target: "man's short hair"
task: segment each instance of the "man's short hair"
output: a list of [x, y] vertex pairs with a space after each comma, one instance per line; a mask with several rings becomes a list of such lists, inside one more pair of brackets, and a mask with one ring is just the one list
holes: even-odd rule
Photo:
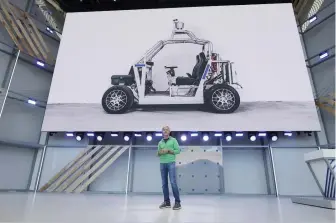
[[161, 130], [166, 130], [170, 131], [170, 130], [169, 126], [165, 126], [161, 128], [163, 129]]

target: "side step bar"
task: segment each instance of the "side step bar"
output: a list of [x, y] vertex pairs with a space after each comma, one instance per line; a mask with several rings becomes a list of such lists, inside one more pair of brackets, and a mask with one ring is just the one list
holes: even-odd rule
[[79, 154], [74, 160], [69, 163], [47, 183], [38, 191], [57, 192], [80, 193], [86, 190], [87, 187], [101, 174], [129, 148], [129, 146], [121, 146], [101, 145], [99, 146], [90, 146], [84, 151]]

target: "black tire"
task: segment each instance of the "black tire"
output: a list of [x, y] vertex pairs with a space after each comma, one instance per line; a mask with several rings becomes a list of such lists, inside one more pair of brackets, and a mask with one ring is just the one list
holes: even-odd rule
[[[101, 101], [103, 109], [108, 113], [111, 114], [121, 114], [126, 112], [133, 106], [134, 100], [134, 96], [132, 90], [126, 86], [122, 85], [117, 85], [119, 86], [113, 86], [108, 89], [104, 94]], [[110, 101], [113, 100], [115, 101]]]
[[[205, 99], [205, 104], [209, 110], [210, 109], [213, 112], [217, 113], [221, 113], [225, 114], [232, 113], [239, 107], [240, 103], [240, 97], [238, 93], [232, 86], [225, 84], [220, 84], [212, 86], [209, 90], [207, 90], [204, 95]], [[218, 99], [216, 104], [216, 98], [218, 98], [218, 95], [223, 95], [224, 98]], [[218, 100], [226, 100], [224, 101], [219, 101], [218, 103]]]

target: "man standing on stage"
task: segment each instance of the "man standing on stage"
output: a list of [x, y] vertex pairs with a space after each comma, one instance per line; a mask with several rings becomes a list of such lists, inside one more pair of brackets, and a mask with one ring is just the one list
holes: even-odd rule
[[166, 126], [162, 128], [163, 135], [163, 139], [159, 142], [157, 155], [159, 156], [160, 160], [160, 167], [162, 182], [162, 186], [164, 198], [164, 202], [158, 207], [163, 208], [169, 208], [171, 207], [169, 195], [168, 180], [168, 174], [169, 177], [173, 193], [175, 199], [175, 203], [172, 210], [177, 210], [181, 209], [181, 203], [176, 178], [176, 163], [175, 165], [176, 154], [180, 153], [179, 145], [176, 139], [170, 136], [170, 127]]

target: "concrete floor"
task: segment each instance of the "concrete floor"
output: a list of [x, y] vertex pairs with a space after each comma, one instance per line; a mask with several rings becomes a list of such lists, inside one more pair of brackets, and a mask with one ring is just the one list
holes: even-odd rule
[[118, 223], [164, 223], [168, 222], [177, 223], [183, 222], [192, 223], [246, 223], [250, 222], [257, 223], [331, 223], [335, 222], [335, 212], [331, 210], [299, 205], [291, 203], [290, 198], [285, 198], [277, 199], [273, 197], [224, 196], [202, 196], [194, 195], [182, 196], [182, 209], [178, 211], [174, 211], [171, 209], [157, 209], [163, 197], [155, 195], [131, 195], [127, 196], [123, 195], [89, 194], [44, 194], [40, 193], [35, 195], [32, 193], [0, 193], [0, 222], [63, 222]]

